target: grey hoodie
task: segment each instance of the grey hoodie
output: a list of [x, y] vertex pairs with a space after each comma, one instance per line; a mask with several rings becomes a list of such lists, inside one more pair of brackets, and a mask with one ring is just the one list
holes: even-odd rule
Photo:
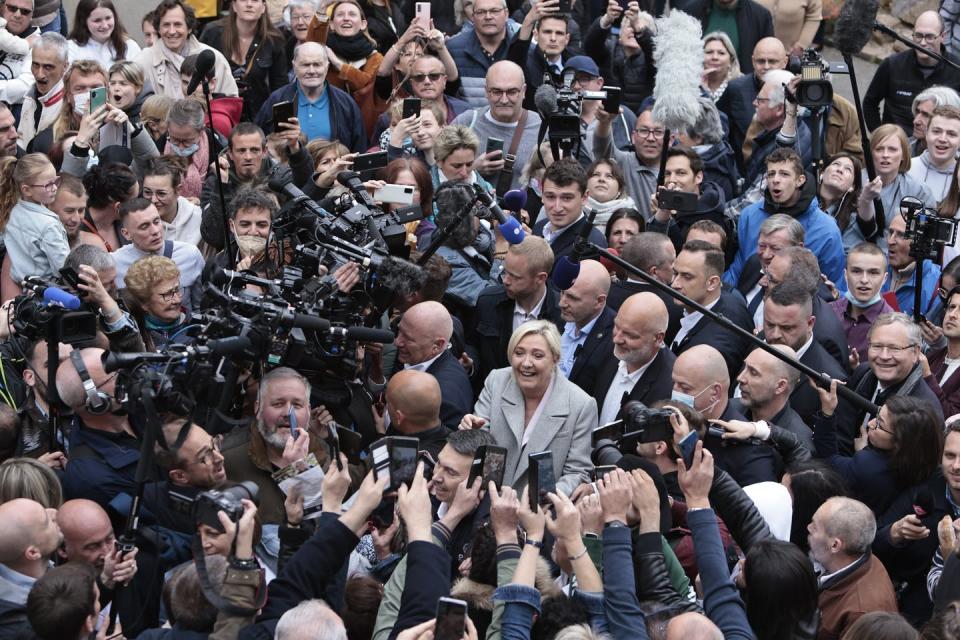
[[936, 168], [930, 158], [928, 149], [919, 156], [912, 158], [910, 169], [906, 175], [927, 186], [935, 202], [926, 202], [926, 206], [935, 208], [946, 197], [956, 166], [956, 161], [952, 162], [948, 168], [943, 170]]

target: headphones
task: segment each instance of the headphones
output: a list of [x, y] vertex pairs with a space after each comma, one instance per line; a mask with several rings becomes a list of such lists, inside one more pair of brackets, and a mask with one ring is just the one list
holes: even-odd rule
[[70, 359], [81, 380], [86, 396], [84, 407], [91, 415], [103, 415], [109, 412], [111, 407], [111, 397], [103, 391], [99, 390], [91, 378], [82, 358], [82, 356], [79, 350], [74, 350], [70, 352]]

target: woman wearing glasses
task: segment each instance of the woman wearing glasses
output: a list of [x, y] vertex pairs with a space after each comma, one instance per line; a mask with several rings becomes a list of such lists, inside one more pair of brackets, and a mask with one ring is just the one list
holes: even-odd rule
[[138, 322], [147, 351], [161, 351], [169, 344], [188, 344], [192, 342], [191, 328], [199, 329], [200, 325], [192, 322], [190, 316], [182, 307], [183, 291], [180, 281], [180, 270], [171, 258], [153, 255], [139, 259], [131, 265], [124, 277], [125, 289], [132, 300], [131, 311]]
[[[855, 441], [856, 451], [852, 457], [839, 454], [834, 414], [838, 403], [835, 380], [829, 390], [817, 387], [821, 402], [821, 412], [814, 417], [814, 441], [817, 457], [822, 458], [843, 477], [851, 496], [865, 503], [879, 518], [899, 493], [929, 479], [939, 465], [943, 439], [941, 421], [927, 400], [901, 395], [890, 397], [880, 408], [878, 415], [865, 424], [865, 435]], [[873, 352], [899, 356], [903, 350], [919, 349], [919, 344], [901, 345], [872, 342], [868, 346], [872, 358]]]
[[55, 200], [60, 180], [53, 165], [45, 155], [33, 152], [22, 157], [19, 161], [11, 157], [3, 158], [0, 162], [0, 229], [10, 265], [9, 275], [15, 283], [20, 283], [26, 276], [38, 276], [44, 278], [56, 278], [69, 251], [69, 244], [65, 229], [56, 214], [47, 207]]

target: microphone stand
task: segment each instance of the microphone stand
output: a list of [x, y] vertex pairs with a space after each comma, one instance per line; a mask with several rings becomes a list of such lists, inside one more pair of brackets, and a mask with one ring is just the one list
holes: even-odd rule
[[[574, 252], [581, 256], [596, 255], [603, 257], [651, 286], [701, 313], [711, 320], [804, 374], [817, 381], [819, 385], [829, 389], [832, 378], [785, 354], [734, 323], [722, 314], [707, 308], [677, 291], [615, 254], [579, 236], [574, 247]], [[879, 410], [877, 406], [845, 385], [837, 385], [837, 394], [852, 404], [872, 415], [876, 415]]]
[[[219, 153], [215, 153], [212, 159], [215, 172], [215, 181], [218, 187], [218, 193], [222, 215], [222, 223], [224, 239], [224, 246], [230, 270], [236, 270], [236, 256], [233, 249], [229, 227], [229, 216], [226, 205], [223, 184], [220, 174]], [[216, 147], [216, 140], [213, 121], [209, 83], [206, 73], [202, 78], [202, 87], [210, 125], [207, 129], [209, 150], [213, 152]]]
[[[859, 125], [865, 166], [869, 181], [876, 179], [876, 172], [875, 167], [870, 149], [870, 145], [856, 76], [854, 63], [852, 54], [846, 52], [842, 54], [849, 71], [852, 92]], [[879, 233], [886, 224], [881, 197], [874, 198], [875, 222]]]
[[[915, 50], [923, 53], [933, 58], [950, 66], [956, 70], [960, 70], [960, 65], [950, 60], [941, 54], [933, 51], [908, 39], [903, 37], [894, 30], [879, 22], [874, 22], [873, 29], [891, 37], [905, 45]], [[848, 66], [851, 66], [851, 77], [852, 75], [852, 66], [848, 61]], [[846, 62], [846, 55], [844, 55], [845, 60]]]

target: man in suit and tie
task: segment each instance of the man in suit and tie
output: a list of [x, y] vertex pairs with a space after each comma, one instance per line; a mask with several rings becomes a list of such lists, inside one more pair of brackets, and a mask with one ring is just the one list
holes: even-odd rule
[[[773, 287], [764, 302], [764, 338], [768, 344], [783, 344], [794, 350], [801, 362], [818, 372], [827, 373], [832, 379], [845, 380], [846, 372], [814, 337], [814, 326], [820, 317], [813, 314], [811, 294], [797, 282], [787, 281]], [[790, 405], [808, 425], [812, 425], [814, 415], [820, 411], [820, 401], [818, 393], [804, 377], [790, 395]]]
[[[587, 177], [585, 169], [578, 161], [572, 158], [565, 158], [552, 163], [544, 174], [542, 182], [543, 186], [542, 202], [545, 214], [534, 226], [534, 233], [548, 240], [555, 258], [571, 255], [576, 240], [585, 227], [590, 226], [590, 222], [584, 214], [584, 208], [587, 202]], [[598, 229], [592, 228], [589, 232], [588, 241], [606, 249], [606, 238]]]
[[[640, 269], [666, 285], [670, 285], [673, 277], [672, 269], [677, 254], [672, 242], [667, 235], [655, 232], [642, 232], [630, 239], [622, 249], [620, 258]], [[669, 345], [679, 328], [679, 323], [682, 312], [681, 307], [675, 305], [671, 296], [632, 276], [628, 272], [626, 280], [619, 280], [612, 284], [607, 300], [607, 306], [617, 312], [625, 300], [632, 295], [643, 292], [651, 292], [657, 295], [664, 303], [668, 311], [669, 321], [665, 342]]]
[[559, 305], [561, 318], [567, 322], [561, 338], [561, 358], [559, 364], [560, 369], [567, 378], [591, 395], [600, 369], [612, 359], [613, 349], [611, 336], [615, 312], [606, 306], [607, 293], [610, 286], [610, 274], [603, 265], [594, 260], [581, 261], [579, 274], [571, 287], [561, 293]]
[[624, 302], [614, 321], [613, 343], [615, 359], [610, 359], [599, 374], [593, 395], [597, 401], [599, 413], [599, 424], [606, 424], [617, 419], [625, 400], [636, 400], [648, 405], [657, 400], [669, 398], [671, 390], [670, 376], [675, 356], [663, 345], [668, 319], [666, 306], [655, 294], [644, 292], [632, 296]]
[[[742, 299], [737, 294], [722, 292], [721, 277], [724, 267], [724, 254], [716, 247], [699, 239], [685, 243], [674, 264], [674, 275], [672, 286], [675, 290], [710, 310], [722, 314], [728, 319], [745, 330], [752, 331], [753, 327]], [[685, 306], [680, 328], [670, 348], [678, 356], [695, 345], [712, 345], [722, 354], [728, 365], [728, 383], [739, 371], [746, 352], [745, 339], [703, 315], [700, 311]]]

